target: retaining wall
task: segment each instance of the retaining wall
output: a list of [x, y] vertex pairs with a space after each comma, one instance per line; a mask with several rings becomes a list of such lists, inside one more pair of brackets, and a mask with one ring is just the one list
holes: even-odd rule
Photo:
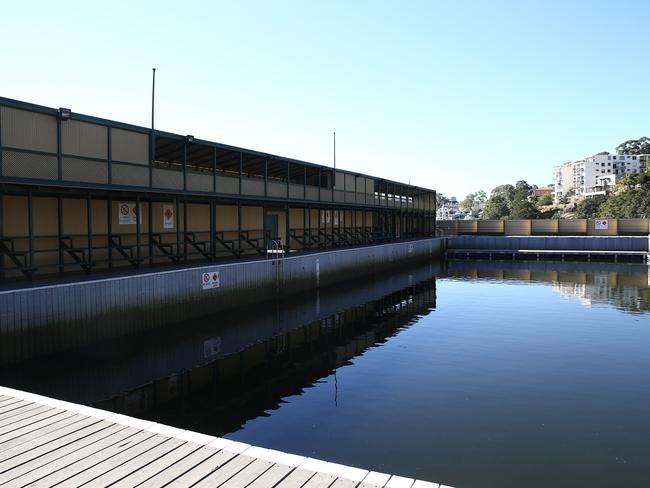
[[[278, 260], [265, 260], [199, 267], [4, 291], [0, 292], [0, 364], [15, 362], [102, 340], [203, 316], [239, 306], [249, 305], [344, 281], [349, 276], [370, 275], [412, 262], [429, 260], [440, 255], [443, 239], [432, 238], [419, 240], [293, 256]], [[206, 290], [203, 286], [203, 275], [218, 273], [218, 286]]]
[[607, 251], [636, 251], [649, 252], [649, 237], [618, 236], [559, 237], [551, 236], [523, 236], [518, 237], [500, 236], [455, 236], [447, 238], [447, 248], [452, 249], [473, 249], [542, 250], [562, 250]]

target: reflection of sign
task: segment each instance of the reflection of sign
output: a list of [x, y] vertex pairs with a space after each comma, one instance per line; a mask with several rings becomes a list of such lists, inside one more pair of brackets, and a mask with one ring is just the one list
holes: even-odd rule
[[174, 209], [172, 205], [163, 205], [163, 227], [166, 229], [174, 229]]
[[412, 253], [413, 251], [413, 244], [408, 244], [408, 253]]
[[331, 220], [330, 214], [330, 210], [323, 210], [321, 214], [321, 223], [324, 224], [329, 224]]
[[596, 219], [595, 222], [595, 229], [598, 230], [608, 230], [608, 220]]
[[216, 337], [205, 340], [203, 344], [204, 350], [204, 358], [208, 358], [217, 355], [221, 352], [221, 336]]
[[[136, 210], [136, 204], [133, 202], [118, 202], [118, 223], [121, 225], [129, 225], [136, 224], [137, 211]], [[139, 217], [140, 223], [142, 222], [141, 214]]]
[[220, 287], [220, 278], [219, 271], [212, 271], [208, 272], [203, 272], [201, 278], [202, 290], [206, 290]]

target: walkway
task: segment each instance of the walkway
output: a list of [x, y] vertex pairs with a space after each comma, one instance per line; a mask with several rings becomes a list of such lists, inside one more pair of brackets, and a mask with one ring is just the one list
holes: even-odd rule
[[157, 487], [170, 485], [176, 487], [271, 488], [450, 488], [443, 485], [355, 468], [267, 449], [159, 424], [0, 386], [0, 486], [4, 488], [30, 486], [44, 487], [67, 486]]

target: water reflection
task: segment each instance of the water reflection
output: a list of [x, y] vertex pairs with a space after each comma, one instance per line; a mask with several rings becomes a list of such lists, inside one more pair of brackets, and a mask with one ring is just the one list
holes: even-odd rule
[[277, 406], [283, 396], [296, 393], [371, 346], [382, 342], [416, 317], [435, 307], [435, 275], [439, 273], [439, 265], [431, 264], [375, 276], [372, 280], [350, 280], [343, 286], [329, 288], [252, 308], [240, 309], [158, 330], [118, 339], [6, 368], [0, 374], [0, 383], [54, 397], [219, 435], [235, 430], [245, 421]]
[[623, 312], [636, 313], [647, 313], [650, 309], [650, 269], [647, 265], [627, 264], [599, 263], [586, 264], [582, 263], [515, 262], [501, 261], [460, 261], [452, 260], [447, 263], [447, 277], [505, 281], [509, 280], [543, 282], [552, 283], [553, 290], [565, 298], [577, 299], [585, 306], [600, 304], [611, 305]]

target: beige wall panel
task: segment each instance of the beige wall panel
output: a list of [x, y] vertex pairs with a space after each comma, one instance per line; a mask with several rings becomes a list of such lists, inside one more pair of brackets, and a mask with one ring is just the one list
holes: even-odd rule
[[236, 206], [222, 205], [216, 205], [216, 229], [221, 231], [228, 230], [232, 230], [236, 231], [238, 226], [238, 212]]
[[303, 218], [305, 214], [305, 210], [301, 208], [291, 208], [289, 211], [290, 222], [289, 223], [291, 229], [304, 229], [304, 220]]
[[559, 232], [563, 234], [568, 234], [572, 233], [581, 234], [585, 233], [587, 230], [587, 222], [585, 219], [565, 220], [563, 219], [558, 221], [559, 227]]
[[51, 198], [33, 197], [33, 216], [34, 220], [33, 225], [34, 236], [58, 236], [58, 215], [57, 198]]
[[263, 211], [262, 207], [258, 207], [242, 206], [242, 230], [262, 230], [264, 226], [263, 221]]
[[209, 234], [210, 226], [210, 209], [209, 205], [193, 204], [188, 204], [188, 231], [192, 232], [205, 231]]
[[505, 235], [516, 236], [527, 236], [531, 234], [531, 220], [508, 220], [504, 222], [505, 227], [504, 228]]
[[346, 184], [345, 190], [354, 192], [355, 190], [355, 176], [350, 174], [345, 174], [345, 186]]
[[187, 181], [187, 189], [191, 191], [195, 191], [212, 192], [213, 188], [213, 178], [212, 174], [197, 172], [188, 171], [186, 175]]
[[108, 147], [107, 128], [99, 125], [73, 120], [69, 120], [61, 123], [61, 141], [63, 154], [67, 154], [79, 156], [103, 159], [107, 159], [108, 152], [107, 151]]
[[146, 167], [139, 167], [112, 163], [112, 183], [118, 185], [140, 186], [145, 187], [149, 187], [149, 169]]
[[297, 199], [303, 199], [304, 197], [304, 189], [303, 185], [291, 184], [290, 185], [289, 190], [289, 194], [290, 198]]
[[3, 196], [2, 215], [2, 225], [3, 235], [11, 237], [24, 236], [28, 236], [28, 220], [27, 197], [9, 196]]
[[557, 234], [559, 227], [559, 220], [555, 219], [538, 219], [536, 220], [532, 220], [531, 225], [531, 232], [534, 234]]
[[618, 219], [618, 231], [620, 235], [625, 235], [626, 233], [637, 234], [646, 234], [650, 233], [649, 224], [649, 219]]
[[239, 194], [239, 180], [238, 178], [223, 176], [217, 176], [216, 186], [216, 193]]
[[75, 181], [103, 184], [108, 184], [108, 163], [89, 160], [82, 160], [74, 158], [68, 158], [64, 157], [62, 160], [62, 180]]
[[336, 190], [343, 190], [344, 186], [345, 176], [345, 174], [337, 171], [335, 174], [335, 185], [334, 185]]
[[56, 153], [57, 151], [57, 126], [56, 117], [7, 107], [0, 107], [0, 115], [1, 137], [3, 146], [7, 146], [24, 149]]
[[183, 189], [183, 173], [179, 171], [170, 170], [157, 168], [153, 168], [152, 173], [152, 186], [155, 188]]
[[268, 196], [286, 198], [287, 194], [287, 187], [286, 183], [280, 183], [269, 181], [267, 187]]
[[261, 179], [256, 179], [242, 178], [242, 194], [247, 195], [264, 196], [264, 181]]
[[2, 154], [2, 172], [4, 176], [54, 180], [58, 179], [58, 165], [56, 156], [20, 152], [3, 149]]
[[111, 131], [111, 156], [113, 161], [120, 161], [146, 165], [149, 165], [149, 137], [144, 134], [136, 132], [113, 128]]
[[307, 199], [317, 201], [319, 198], [319, 191], [318, 187], [309, 186], [306, 188], [307, 194], [306, 192], [306, 197]]
[[481, 220], [477, 222], [478, 230], [479, 234], [485, 233], [492, 234], [502, 233], [504, 230], [504, 221], [500, 220]]
[[94, 234], [107, 234], [108, 230], [107, 219], [107, 201], [103, 200], [92, 200], [92, 228]]
[[62, 231], [64, 235], [86, 235], [87, 231], [87, 223], [86, 200], [80, 199], [62, 199], [62, 221], [63, 219]]
[[458, 228], [458, 233], [473, 233], [477, 232], [478, 225], [477, 221], [471, 220], [457, 220]]

